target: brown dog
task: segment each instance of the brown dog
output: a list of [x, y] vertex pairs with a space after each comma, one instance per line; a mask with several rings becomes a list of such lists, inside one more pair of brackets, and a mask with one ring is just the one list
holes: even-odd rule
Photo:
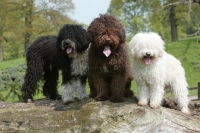
[[125, 42], [125, 31], [119, 21], [113, 16], [106, 14], [100, 15], [100, 17], [93, 20], [88, 28], [87, 33], [88, 40], [91, 44], [89, 50], [89, 67], [88, 80], [90, 88], [90, 96], [98, 100], [106, 100], [110, 99], [113, 102], [123, 102], [125, 97], [132, 97], [134, 93], [130, 90], [132, 77], [130, 66], [129, 58], [127, 48]]

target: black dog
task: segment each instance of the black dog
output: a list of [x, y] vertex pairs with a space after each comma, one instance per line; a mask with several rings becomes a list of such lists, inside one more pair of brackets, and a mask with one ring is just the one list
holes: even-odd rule
[[77, 98], [81, 99], [87, 97], [86, 90], [86, 80], [87, 76], [86, 76], [88, 69], [88, 60], [87, 49], [89, 45], [87, 41], [86, 34], [86, 30], [82, 26], [78, 25], [64, 25], [60, 30], [58, 36], [44, 36], [37, 39], [28, 49], [26, 56], [27, 63], [27, 67], [24, 84], [21, 89], [24, 102], [31, 102], [35, 93], [37, 88], [37, 84], [40, 80], [44, 80], [43, 90], [43, 94], [48, 98], [53, 100], [57, 99], [59, 95], [57, 88], [59, 74], [59, 70], [62, 69], [62, 81], [61, 92], [63, 101], [66, 103], [70, 102], [74, 100], [74, 93], [76, 93]]

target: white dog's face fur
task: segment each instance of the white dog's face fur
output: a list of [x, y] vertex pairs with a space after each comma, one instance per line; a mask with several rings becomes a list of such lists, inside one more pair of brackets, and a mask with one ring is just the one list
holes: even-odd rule
[[160, 36], [157, 33], [151, 32], [147, 33], [139, 33], [134, 36], [130, 42], [129, 45], [132, 57], [135, 59], [140, 60], [146, 64], [147, 65], [151, 64], [152, 61], [157, 58], [162, 57], [162, 56], [164, 52], [164, 42]]

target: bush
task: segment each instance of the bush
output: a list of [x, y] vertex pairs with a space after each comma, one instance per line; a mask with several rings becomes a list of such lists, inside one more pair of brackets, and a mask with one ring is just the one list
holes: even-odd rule
[[20, 100], [21, 99], [22, 99], [21, 91], [20, 90], [22, 85], [24, 81], [24, 76], [26, 68], [25, 62], [24, 64], [20, 65], [21, 66], [7, 68], [2, 71], [0, 71], [0, 100], [3, 101], [7, 101], [9, 99], [13, 100], [17, 98]]

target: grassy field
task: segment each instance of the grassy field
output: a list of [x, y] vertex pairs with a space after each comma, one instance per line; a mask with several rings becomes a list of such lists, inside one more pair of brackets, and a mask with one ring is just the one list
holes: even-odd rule
[[200, 43], [197, 43], [195, 38], [192, 38], [188, 39], [184, 39], [178, 42], [172, 42], [167, 44], [166, 47], [166, 51], [171, 54], [173, 55], [181, 61], [183, 67], [184, 67], [186, 74], [187, 81], [189, 85], [189, 87], [193, 87], [197, 86], [197, 82], [200, 82], [200, 47]]
[[[170, 42], [166, 44], [165, 50], [169, 53], [173, 55], [181, 61], [183, 67], [184, 67], [186, 74], [186, 76], [189, 87], [196, 87], [198, 82], [200, 82], [200, 43], [197, 43], [195, 38], [185, 38], [187, 39], [183, 39], [177, 42]], [[6, 68], [10, 67], [17, 66], [25, 62], [25, 58], [18, 58], [16, 59], [8, 60], [1, 62], [0, 63], [0, 71]], [[137, 96], [137, 92], [136, 85], [135, 81], [132, 81], [132, 89]], [[193, 95], [197, 95], [197, 90], [193, 90], [189, 92], [191, 96]], [[36, 99], [44, 98], [42, 94], [39, 94], [34, 97]], [[87, 91], [89, 94], [89, 87], [87, 84]], [[166, 96], [171, 96], [171, 94], [166, 94]], [[61, 83], [61, 79], [59, 79], [59, 83]], [[4, 93], [6, 93], [5, 91]], [[59, 85], [60, 87], [60, 84]]]
[[25, 58], [15, 58], [17, 59], [12, 59], [0, 62], [0, 71], [6, 68], [17, 66], [25, 62]]
[[[200, 47], [200, 43], [198, 43], [196, 42], [196, 38], [192, 37], [194, 38], [189, 38], [183, 39], [177, 42], [173, 42], [167, 43], [166, 47], [166, 51], [171, 54], [173, 55], [181, 61], [183, 67], [184, 67], [188, 84], [189, 88], [192, 87], [197, 87], [198, 83], [199, 82], [200, 82]], [[193, 90], [188, 93], [192, 96], [193, 95], [197, 95], [197, 90]]]

